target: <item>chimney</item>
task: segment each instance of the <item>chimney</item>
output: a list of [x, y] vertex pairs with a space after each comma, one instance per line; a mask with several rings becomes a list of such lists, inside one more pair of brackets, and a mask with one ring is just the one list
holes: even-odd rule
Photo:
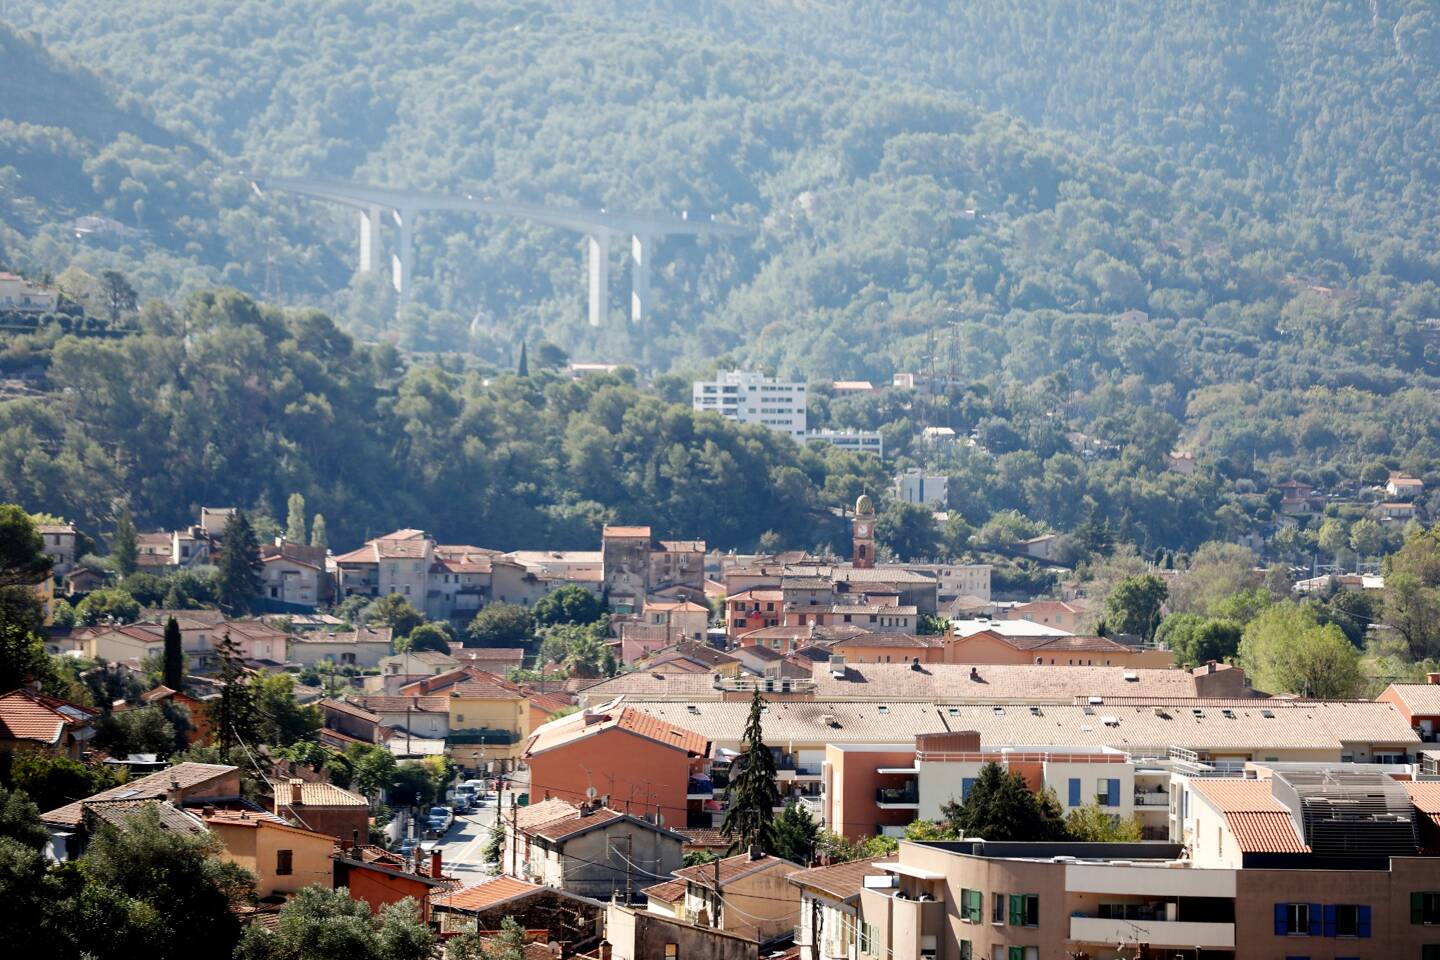
[[1432, 685], [1440, 685], [1440, 673], [1434, 672], [1430, 673], [1427, 673], [1427, 682]]
[[980, 681], [980, 674], [977, 666], [971, 666], [969, 676], [971, 681]]
[[913, 671], [921, 671], [920, 659], [917, 657], [912, 657], [910, 666]]
[[440, 849], [435, 849], [431, 855], [429, 877], [439, 880], [442, 876], [442, 855]]
[[607, 940], [602, 940], [598, 947], [598, 960], [612, 960], [612, 944]]
[[292, 779], [289, 781], [290, 795], [290, 805], [293, 807], [302, 805], [302, 789], [303, 781], [299, 779]]
[[166, 800], [175, 805], [181, 804], [183, 797], [181, 786], [178, 779], [172, 777], [168, 790], [166, 792]]
[[1205, 672], [1207, 675], [1216, 673], [1217, 665], [1215, 660], [1208, 660], [1206, 666]]
[[759, 846], [753, 844], [748, 847], [748, 857], [750, 861], [757, 861], [761, 859], [765, 856], [763, 849]]
[[360, 846], [360, 831], [357, 829], [353, 829], [351, 843], [352, 847], [357, 848]]
[[202, 815], [205, 817], [210, 817], [215, 814], [216, 808], [212, 805], [207, 805], [202, 806]]

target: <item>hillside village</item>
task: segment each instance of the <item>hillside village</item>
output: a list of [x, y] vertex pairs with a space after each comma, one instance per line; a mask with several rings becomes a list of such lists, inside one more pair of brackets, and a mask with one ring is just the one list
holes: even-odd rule
[[[422, 529], [399, 529], [342, 552], [285, 535], [260, 544], [243, 511], [207, 507], [186, 530], [119, 535], [99, 569], [73, 524], [28, 521], [47, 577], [29, 591], [41, 614], [47, 670], [0, 696], [5, 753], [82, 772], [99, 790], [35, 809], [50, 861], [79, 861], [108, 829], [166, 831], [205, 839], [206, 855], [244, 868], [253, 887], [234, 909], [245, 925], [271, 926], [315, 890], [338, 891], [382, 920], [402, 900], [433, 942], [495, 944], [514, 931], [564, 957], [861, 957], [1125, 955], [1129, 944], [1183, 956], [1224, 956], [1269, 937], [1368, 938], [1388, 956], [1424, 946], [1439, 849], [1440, 676], [1385, 684], [1369, 699], [1264, 692], [1233, 656], [1196, 663], [1152, 625], [1148, 636], [1094, 627], [1123, 614], [1113, 601], [994, 598], [987, 563], [902, 563], [878, 559], [874, 506], [863, 496], [850, 512], [850, 556], [718, 554], [701, 541], [656, 539], [648, 526], [605, 526], [598, 551], [501, 550], [440, 542]], [[1360, 575], [1294, 583], [1298, 598], [1383, 590], [1379, 577]], [[1141, 576], [1183, 590], [1184, 573], [1159, 568]], [[10, 761], [12, 784], [41, 775]], [[240, 571], [243, 595], [226, 595], [225, 578]], [[195, 601], [193, 580], [216, 592], [210, 603]], [[999, 814], [1005, 827], [965, 828]]]

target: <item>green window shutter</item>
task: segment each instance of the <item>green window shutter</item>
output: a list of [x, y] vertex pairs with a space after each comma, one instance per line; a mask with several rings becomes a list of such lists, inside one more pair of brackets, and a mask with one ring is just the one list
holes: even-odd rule
[[1008, 900], [1009, 924], [1017, 926], [1023, 925], [1024, 919], [1024, 901], [1021, 895], [1010, 894]]
[[983, 893], [978, 890], [973, 890], [969, 892], [971, 898], [968, 908], [971, 921], [975, 923], [981, 923], [983, 919]]
[[960, 960], [972, 960], [972, 945], [970, 940], [959, 940], [960, 950]]
[[1012, 946], [1008, 948], [1008, 960], [1025, 960], [1023, 946]]
[[1410, 898], [1411, 924], [1418, 924], [1423, 923], [1423, 905], [1424, 895], [1420, 892], [1411, 892]]

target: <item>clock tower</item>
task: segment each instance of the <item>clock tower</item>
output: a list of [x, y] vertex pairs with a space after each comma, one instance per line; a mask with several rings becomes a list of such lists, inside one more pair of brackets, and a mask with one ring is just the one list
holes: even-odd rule
[[856, 500], [855, 515], [852, 521], [852, 532], [853, 544], [852, 563], [855, 568], [873, 568], [875, 553], [874, 533], [875, 513], [873, 504], [867, 495], [862, 495]]

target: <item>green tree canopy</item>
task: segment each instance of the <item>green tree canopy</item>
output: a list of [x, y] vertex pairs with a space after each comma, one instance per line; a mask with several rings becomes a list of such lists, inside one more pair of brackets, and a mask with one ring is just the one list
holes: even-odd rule
[[604, 612], [603, 604], [594, 593], [582, 586], [570, 584], [553, 591], [536, 601], [532, 609], [535, 624], [542, 627], [557, 624], [589, 624], [598, 621]]
[[812, 862], [819, 834], [820, 827], [808, 810], [792, 798], [786, 804], [780, 815], [774, 819], [774, 847], [769, 852], [776, 856], [806, 866]]
[[1128, 578], [1118, 583], [1106, 599], [1105, 620], [1108, 630], [1113, 633], [1129, 634], [1148, 640], [1152, 638], [1161, 621], [1161, 609], [1168, 595], [1168, 589], [1163, 579], [1153, 574], [1145, 574]]
[[1359, 695], [1363, 679], [1359, 663], [1359, 654], [1337, 625], [1320, 625], [1314, 609], [1286, 601], [1267, 608], [1245, 627], [1239, 649], [1239, 660], [1250, 682], [1258, 689], [1274, 693], [1292, 693], [1308, 697], [1348, 699]]
[[486, 647], [501, 647], [519, 645], [529, 640], [534, 630], [534, 622], [529, 610], [517, 604], [493, 603], [488, 605], [475, 616], [467, 628], [467, 646]]
[[1038, 841], [1064, 839], [1065, 834], [1063, 820], [1054, 801], [1032, 793], [1021, 775], [1007, 771], [992, 760], [980, 768], [967, 796], [961, 802], [953, 798], [942, 806], [941, 811], [945, 820], [964, 837], [979, 837], [989, 840]]

